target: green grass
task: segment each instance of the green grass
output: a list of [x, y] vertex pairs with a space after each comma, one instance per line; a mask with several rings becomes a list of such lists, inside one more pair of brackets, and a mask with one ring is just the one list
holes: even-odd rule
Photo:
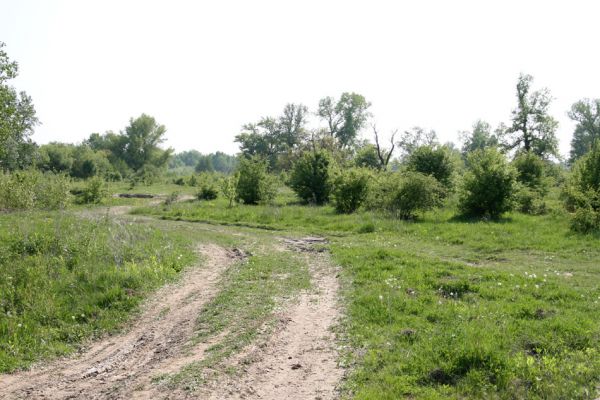
[[174, 278], [181, 269], [193, 259], [187, 240], [163, 233], [148, 226], [138, 226], [106, 220], [79, 219], [64, 213], [27, 212], [21, 213], [0, 214], [0, 372], [8, 372], [29, 366], [32, 362], [72, 352], [83, 339], [118, 329], [149, 291]]
[[193, 202], [139, 209], [138, 213], [150, 214], [167, 219], [195, 221], [326, 235], [331, 239], [331, 250], [334, 260], [343, 267], [345, 317], [340, 338], [351, 346], [343, 361], [352, 367], [343, 391], [344, 396], [365, 399], [421, 398], [426, 399], [466, 398], [537, 399], [596, 398], [600, 381], [600, 237], [596, 235], [579, 235], [569, 232], [569, 220], [554, 199], [550, 200], [551, 211], [547, 215], [535, 216], [510, 213], [498, 222], [461, 220], [451, 207], [431, 212], [414, 222], [394, 220], [384, 215], [367, 212], [345, 215], [336, 215], [331, 207], [312, 207], [295, 205], [287, 194], [273, 206], [238, 206], [228, 209], [224, 201]]

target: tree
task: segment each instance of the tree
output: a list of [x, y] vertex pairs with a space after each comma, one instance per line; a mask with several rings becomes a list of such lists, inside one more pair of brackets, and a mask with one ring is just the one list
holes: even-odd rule
[[472, 131], [466, 131], [461, 133], [461, 138], [463, 142], [462, 151], [462, 155], [466, 158], [467, 154], [476, 150], [484, 149], [490, 147], [496, 147], [498, 144], [498, 140], [496, 136], [491, 133], [491, 125], [483, 120], [477, 120], [472, 127]]
[[18, 77], [18, 65], [16, 61], [11, 61], [4, 50], [5, 44], [0, 41], [0, 169], [11, 169], [22, 168], [33, 162], [33, 154], [35, 147], [29, 138], [38, 122], [32, 100], [25, 92], [17, 93], [14, 87], [8, 85], [7, 81]]
[[394, 130], [390, 139], [391, 146], [389, 150], [385, 150], [380, 146], [379, 137], [377, 130], [375, 125], [373, 123], [372, 127], [374, 132], [376, 148], [377, 156], [379, 160], [379, 168], [383, 170], [386, 169], [395, 148], [394, 140], [398, 130]]
[[571, 119], [576, 122], [576, 126], [571, 143], [570, 162], [572, 163], [591, 150], [594, 141], [600, 139], [600, 99], [584, 99], [573, 104], [568, 114]]
[[[287, 104], [284, 108], [283, 113], [279, 118], [268, 117], [263, 117], [256, 123], [245, 124], [242, 128], [243, 132], [235, 137], [235, 141], [240, 144], [240, 150], [245, 157], [259, 156], [268, 160], [269, 166], [271, 170], [278, 169], [278, 164], [281, 158], [289, 154], [292, 150], [297, 148], [306, 138], [307, 134], [305, 128], [308, 110], [305, 105], [297, 104]], [[286, 164], [286, 161], [280, 164]]]
[[130, 123], [125, 129], [126, 144], [123, 153], [125, 162], [135, 171], [138, 171], [144, 167], [151, 165], [158, 168], [164, 167], [167, 163], [172, 151], [159, 148], [158, 145], [164, 141], [164, 135], [166, 131], [165, 125], [158, 125], [154, 118], [143, 113], [141, 116], [135, 119], [131, 118]]
[[558, 156], [558, 142], [556, 137], [557, 121], [549, 115], [548, 111], [552, 98], [548, 89], [544, 88], [537, 91], [531, 91], [531, 86], [533, 79], [532, 75], [520, 74], [517, 85], [517, 108], [512, 111], [511, 125], [507, 127], [502, 126], [498, 131], [502, 139], [503, 146], [508, 150], [521, 149], [532, 152], [545, 160], [550, 156]]
[[320, 100], [317, 115], [327, 122], [329, 135], [337, 139], [339, 147], [345, 147], [353, 144], [359, 132], [365, 125], [369, 116], [368, 109], [371, 105], [361, 94], [344, 92], [341, 96], [337, 103], [333, 97], [326, 97]]
[[210, 155], [201, 155], [196, 166], [195, 167], [195, 171], [198, 172], [212, 172], [214, 171], [214, 167], [212, 161], [212, 159]]
[[406, 132], [405, 130], [397, 144], [401, 151], [403, 158], [409, 157], [416, 149], [422, 146], [432, 146], [438, 143], [436, 131], [432, 130], [428, 131], [421, 127], [417, 126]]

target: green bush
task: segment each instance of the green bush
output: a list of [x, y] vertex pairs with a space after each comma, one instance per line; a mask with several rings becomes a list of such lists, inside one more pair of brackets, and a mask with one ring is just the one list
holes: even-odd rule
[[108, 189], [107, 185], [102, 178], [98, 177], [93, 177], [87, 181], [85, 186], [81, 192], [79, 196], [78, 202], [82, 204], [98, 204], [102, 202], [104, 198], [108, 196]]
[[367, 171], [356, 168], [340, 172], [334, 179], [332, 193], [334, 206], [337, 212], [344, 213], [352, 213], [358, 209], [364, 201], [367, 195], [370, 175]]
[[434, 177], [439, 182], [447, 189], [452, 189], [453, 184], [452, 179], [455, 168], [449, 153], [444, 147], [438, 146], [426, 146], [419, 147], [411, 153], [407, 161], [407, 170], [417, 172]]
[[518, 182], [532, 189], [535, 189], [545, 194], [546, 188], [547, 186], [545, 178], [545, 165], [544, 161], [532, 152], [522, 152], [517, 155], [513, 161], [512, 165], [516, 170], [516, 178]]
[[441, 205], [445, 196], [445, 190], [441, 184], [433, 177], [417, 172], [407, 171], [403, 173], [392, 172], [390, 173], [381, 173], [374, 176], [374, 182], [370, 187], [367, 198], [366, 205], [369, 209], [389, 212], [396, 217], [404, 219], [411, 219], [416, 217], [418, 213], [432, 209]]
[[261, 158], [257, 157], [251, 158], [242, 158], [239, 163], [237, 172], [238, 176], [236, 187], [237, 200], [241, 201], [245, 204], [255, 204], [268, 202], [274, 199], [277, 190], [276, 183], [276, 179], [269, 175], [267, 171], [267, 162]]
[[197, 192], [197, 196], [198, 200], [213, 200], [217, 198], [219, 193], [217, 188], [214, 184], [210, 183], [205, 183], [199, 188], [201, 189]]
[[521, 185], [516, 192], [515, 201], [518, 211], [526, 214], [537, 215], [545, 214], [547, 211], [547, 207], [542, 194], [538, 191], [530, 188], [526, 186]]
[[572, 174], [563, 190], [562, 195], [566, 209], [574, 214], [571, 226], [574, 231], [585, 233], [600, 230], [600, 141], [596, 141], [590, 152], [584, 156], [574, 165]]
[[300, 159], [295, 162], [290, 178], [290, 186], [299, 197], [306, 202], [319, 205], [328, 201], [331, 190], [331, 183], [329, 170], [330, 160], [328, 155], [322, 150], [317, 152], [306, 152]]
[[42, 174], [41, 172], [33, 170], [15, 172], [11, 174], [5, 173], [0, 173], [0, 209], [9, 210], [50, 209], [57, 209], [66, 207], [69, 200], [69, 181], [67, 177], [50, 173]]
[[507, 162], [504, 155], [492, 148], [487, 148], [470, 153], [468, 157], [468, 170], [463, 179], [462, 189], [459, 201], [459, 207], [462, 213], [469, 215], [497, 218], [503, 213], [512, 209], [513, 205], [513, 199], [516, 189], [516, 172]]
[[177, 191], [173, 191], [175, 192], [171, 192], [165, 199], [164, 203], [165, 205], [169, 205], [173, 204], [177, 202], [179, 198], [179, 192]]

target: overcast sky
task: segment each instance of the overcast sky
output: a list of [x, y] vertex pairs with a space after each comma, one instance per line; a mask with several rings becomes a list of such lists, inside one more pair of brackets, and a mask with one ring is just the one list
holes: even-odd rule
[[131, 118], [147, 112], [167, 127], [167, 144], [179, 151], [193, 148], [203, 152], [237, 152], [233, 139], [243, 123], [256, 121], [262, 116], [277, 115], [288, 102], [304, 103], [314, 112], [320, 98], [353, 91], [364, 95], [373, 105], [371, 110], [380, 132], [386, 133], [395, 128], [405, 130], [417, 125], [436, 130], [442, 141], [457, 140], [457, 132], [468, 129], [478, 117], [494, 125], [508, 120], [515, 105], [515, 84], [520, 71], [533, 75], [535, 88], [549, 87], [555, 99], [551, 111], [560, 122], [558, 133], [563, 154], [568, 153], [573, 126], [566, 113], [572, 103], [584, 97], [600, 98], [599, 1], [326, 1], [130, 1], [96, 1], [0, 0], [0, 40], [11, 58], [20, 62], [20, 76], [12, 84], [32, 96], [41, 123], [32, 138], [40, 144], [51, 141], [80, 142], [93, 132], [120, 131]]

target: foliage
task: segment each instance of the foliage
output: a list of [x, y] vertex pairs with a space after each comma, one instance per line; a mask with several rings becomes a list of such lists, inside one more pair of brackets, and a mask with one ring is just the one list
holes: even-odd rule
[[167, 195], [164, 201], [165, 206], [166, 205], [170, 205], [173, 204], [177, 202], [179, 198], [179, 194], [181, 194], [177, 191], [174, 191]]
[[228, 207], [231, 208], [236, 200], [237, 196], [237, 185], [239, 176], [236, 172], [236, 174], [232, 174], [228, 176], [224, 177], [221, 183], [221, 192], [228, 201]]
[[354, 162], [357, 167], [363, 167], [375, 169], [379, 169], [381, 165], [378, 155], [376, 146], [370, 143], [366, 143], [358, 149], [354, 158]]
[[276, 191], [276, 183], [274, 178], [267, 173], [267, 161], [257, 156], [250, 158], [240, 158], [237, 171], [238, 177], [236, 188], [237, 198], [245, 204], [255, 204], [269, 202], [275, 197]]
[[547, 210], [547, 206], [544, 200], [544, 194], [539, 190], [537, 190], [525, 185], [518, 185], [515, 194], [515, 201], [518, 211], [528, 214], [539, 215], [544, 214]]
[[0, 173], [0, 210], [18, 210], [41, 209], [52, 210], [65, 208], [69, 201], [69, 180], [63, 175], [56, 175], [51, 173], [43, 174], [38, 171], [32, 170], [24, 170], [11, 173]]
[[502, 127], [498, 130], [503, 146], [508, 149], [515, 149], [533, 153], [542, 158], [546, 159], [550, 156], [558, 156], [558, 141], [556, 137], [557, 121], [549, 115], [548, 111], [552, 98], [547, 88], [531, 92], [531, 85], [534, 78], [530, 75], [520, 74], [516, 88], [517, 92], [517, 108], [512, 111], [511, 125], [507, 127]]
[[600, 140], [600, 99], [584, 99], [573, 104], [568, 115], [576, 124], [571, 143], [570, 162], [573, 163], [589, 151], [596, 140]]
[[463, 142], [462, 151], [463, 156], [466, 160], [468, 153], [478, 150], [481, 150], [490, 147], [496, 147], [498, 144], [498, 139], [491, 131], [491, 125], [483, 120], [479, 120], [474, 123], [471, 131], [462, 132], [461, 137]]
[[30, 166], [33, 161], [32, 155], [35, 151], [35, 147], [29, 138], [38, 122], [31, 97], [24, 92], [17, 93], [16, 89], [6, 82], [18, 76], [18, 63], [10, 60], [7, 53], [3, 49], [6, 45], [0, 41], [0, 170], [11, 170], [24, 168]]
[[431, 209], [441, 205], [446, 192], [442, 185], [433, 177], [418, 172], [410, 171], [406, 171], [402, 173], [398, 172], [385, 172], [379, 173], [373, 176], [373, 183], [369, 185], [369, 191], [366, 202], [367, 208], [371, 210], [388, 212], [397, 217], [403, 219], [413, 219], [420, 213]]
[[516, 178], [518, 182], [532, 189], [536, 189], [544, 192], [546, 191], [545, 172], [545, 164], [543, 160], [532, 152], [523, 152], [518, 154], [513, 161], [512, 164], [515, 168], [517, 173]]
[[333, 180], [332, 193], [333, 204], [337, 212], [342, 213], [353, 213], [360, 207], [366, 198], [368, 190], [369, 181], [371, 177], [370, 173], [363, 169], [351, 168], [353, 169], [343, 170], [338, 173]]
[[291, 172], [289, 185], [296, 193], [300, 198], [306, 202], [319, 205], [328, 201], [331, 190], [331, 182], [329, 169], [330, 163], [329, 156], [323, 151], [316, 151], [314, 152], [305, 152], [300, 159], [296, 161]]
[[568, 211], [575, 213], [572, 226], [573, 230], [581, 232], [588, 232], [600, 230], [600, 141], [596, 141], [591, 150], [577, 161], [573, 168], [571, 176], [563, 190], [563, 200]]
[[362, 95], [355, 93], [344, 92], [337, 101], [332, 97], [326, 97], [320, 100], [318, 108], [317, 115], [327, 123], [329, 136], [336, 139], [338, 144], [341, 148], [349, 146], [353, 144], [358, 134], [364, 127], [369, 116], [368, 110], [371, 105]]
[[468, 158], [468, 170], [463, 179], [462, 190], [459, 202], [459, 208], [464, 214], [497, 218], [505, 212], [511, 210], [513, 206], [513, 198], [516, 188], [516, 172], [507, 162], [504, 155], [492, 148], [478, 150], [470, 154]]
[[433, 177], [448, 190], [452, 189], [453, 183], [454, 165], [446, 148], [439, 146], [424, 145], [416, 148], [410, 154], [407, 159], [407, 170], [412, 171], [419, 172]]
[[411, 155], [417, 148], [424, 146], [433, 146], [438, 144], [437, 133], [433, 130], [428, 130], [418, 126], [403, 132], [398, 143], [401, 152], [401, 156], [404, 160]]
[[85, 185], [78, 197], [79, 203], [84, 204], [98, 204], [102, 202], [108, 195], [108, 189], [106, 183], [102, 178], [98, 177], [94, 177], [87, 180]]
[[301, 104], [287, 104], [285, 107], [281, 116], [277, 118], [269, 117], [262, 118], [259, 122], [247, 124], [243, 126], [243, 132], [235, 137], [235, 141], [240, 144], [240, 149], [242, 154], [247, 157], [258, 156], [267, 159], [270, 170], [280, 170], [287, 166], [288, 162], [284, 159], [288, 158], [290, 152], [298, 147], [306, 138], [306, 131], [305, 127], [307, 120], [308, 111], [307, 107]]

